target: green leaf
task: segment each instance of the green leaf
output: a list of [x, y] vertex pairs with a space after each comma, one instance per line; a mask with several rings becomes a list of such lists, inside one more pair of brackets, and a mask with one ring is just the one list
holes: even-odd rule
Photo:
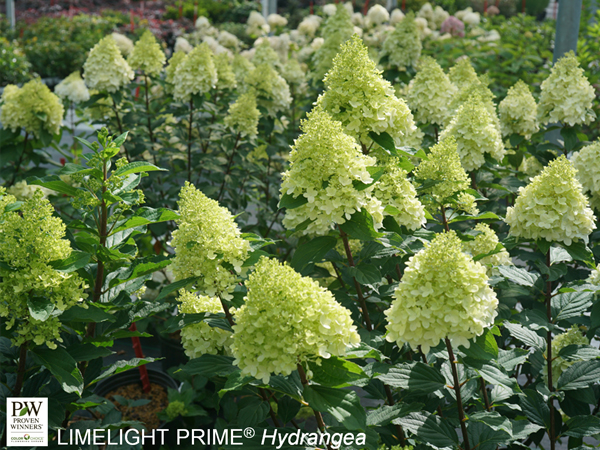
[[313, 374], [312, 381], [323, 386], [340, 388], [350, 385], [358, 380], [368, 378], [361, 367], [354, 363], [333, 356], [327, 359], [322, 359], [320, 364], [313, 362], [309, 362], [309, 367]]
[[501, 275], [513, 282], [520, 285], [529, 287], [533, 287], [539, 276], [538, 274], [529, 272], [525, 269], [514, 266], [499, 266], [498, 269]]
[[198, 278], [194, 277], [190, 277], [185, 279], [174, 282], [169, 285], [162, 288], [160, 294], [157, 296], [156, 301], [159, 301], [167, 297], [171, 293], [180, 289], [184, 288], [195, 281]]
[[331, 415], [349, 430], [364, 430], [366, 427], [366, 414], [365, 410], [361, 405], [358, 395], [354, 391], [343, 389], [336, 389], [320, 386], [305, 386], [303, 393], [303, 397], [313, 409], [322, 412], [327, 412]]
[[385, 172], [385, 169], [381, 167], [367, 167], [367, 171], [370, 173], [372, 180], [371, 182], [367, 184], [362, 182], [363, 181], [355, 180], [353, 182], [353, 186], [357, 191], [361, 191], [371, 186], [378, 181]]
[[515, 324], [505, 321], [504, 325], [508, 330], [511, 335], [525, 344], [540, 350], [544, 351], [546, 347], [546, 341], [534, 331], [526, 328], [519, 324]]
[[522, 364], [526, 362], [528, 357], [529, 352], [527, 350], [519, 348], [513, 348], [508, 350], [499, 349], [497, 361], [499, 365], [509, 372], [515, 369], [518, 364]]
[[56, 270], [66, 273], [70, 273], [75, 271], [86, 266], [90, 260], [90, 256], [88, 253], [79, 251], [73, 251], [69, 257], [63, 260], [50, 262], [50, 265]]
[[145, 225], [179, 219], [179, 215], [174, 211], [164, 208], [155, 209], [147, 207], [139, 208], [135, 215], [129, 218], [126, 222], [111, 233], [111, 235], [120, 231]]
[[459, 348], [468, 358], [476, 360], [488, 361], [492, 359], [496, 359], [498, 356], [498, 346], [493, 333], [489, 330], [485, 330], [484, 334], [477, 337], [468, 349], [463, 347]]
[[68, 352], [74, 360], [78, 362], [87, 361], [93, 360], [93, 359], [106, 357], [112, 355], [114, 352], [110, 348], [102, 347], [98, 347], [90, 343], [79, 343], [81, 344], [72, 345], [67, 348]]
[[483, 423], [491, 428], [496, 431], [504, 431], [510, 435], [512, 435], [512, 425], [509, 419], [501, 415], [495, 411], [478, 411], [468, 416], [468, 420]]
[[299, 207], [307, 203], [308, 203], [308, 199], [302, 195], [297, 197], [293, 197], [290, 193], [282, 195], [278, 204], [278, 208], [294, 209]]
[[190, 375], [200, 375], [205, 377], [220, 376], [226, 376], [240, 369], [233, 365], [234, 358], [222, 355], [216, 355], [204, 354], [197, 358], [191, 360], [183, 367], [183, 371]]
[[425, 405], [421, 403], [398, 403], [392, 406], [383, 405], [376, 409], [369, 411], [367, 418], [367, 426], [386, 426], [393, 420], [405, 416], [410, 413], [421, 411]]
[[126, 141], [129, 131], [126, 131], [117, 137], [111, 144], [117, 147], [118, 147], [122, 146], [125, 141]]
[[544, 400], [542, 396], [536, 391], [530, 389], [526, 389], [523, 396], [520, 397], [520, 402], [523, 413], [530, 421], [549, 429], [550, 425], [550, 412], [548, 404]]
[[383, 372], [374, 377], [378, 379], [392, 387], [397, 388], [407, 389], [414, 392], [435, 392], [445, 386], [445, 379], [439, 370], [420, 362], [412, 362], [390, 366], [386, 364], [378, 364], [374, 370], [375, 372], [379, 371]]
[[94, 150], [94, 148], [93, 144], [86, 140], [82, 138], [75, 136], [73, 136], [79, 143], [91, 150]]
[[249, 427], [253, 427], [261, 423], [267, 418], [270, 409], [268, 403], [256, 398], [254, 401], [240, 409], [237, 419], [237, 423], [241, 428]]
[[405, 429], [414, 434], [414, 438], [423, 443], [438, 449], [455, 449], [459, 443], [458, 437], [452, 425], [436, 416], [425, 412], [415, 412], [401, 418], [396, 419], [392, 422], [400, 425]]
[[568, 430], [562, 434], [577, 438], [581, 438], [588, 437], [600, 434], [600, 417], [588, 415], [583, 415], [570, 418], [566, 423]]
[[152, 362], [153, 362], [162, 358], [155, 358], [148, 357], [144, 358], [134, 358], [130, 360], [126, 361], [121, 360], [107, 367], [99, 376], [89, 383], [91, 385], [111, 376]]
[[569, 262], [573, 260], [572, 256], [565, 249], [561, 247], [550, 247], [550, 257], [551, 265], [563, 262]]
[[569, 126], [565, 126], [560, 129], [560, 133], [563, 138], [564, 143], [564, 147], [567, 152], [571, 151], [576, 145], [578, 141], [576, 132], [575, 128]]
[[348, 234], [351, 239], [357, 239], [367, 241], [369, 241], [379, 237], [383, 237], [384, 235], [375, 231], [374, 226], [373, 219], [369, 213], [363, 208], [362, 210], [354, 213], [351, 217], [352, 218], [339, 226], [344, 232]]
[[121, 177], [137, 173], [155, 171], [167, 171], [167, 169], [160, 168], [154, 165], [144, 161], [136, 161], [129, 163], [113, 172], [112, 175]]
[[179, 315], [171, 317], [164, 322], [165, 327], [164, 330], [165, 333], [173, 333], [180, 330], [186, 326], [202, 322], [206, 316], [206, 313], [190, 314], [186, 313]]
[[380, 282], [382, 278], [382, 276], [380, 272], [374, 264], [360, 264], [357, 266], [348, 268], [348, 273], [352, 276], [357, 280], [359, 284], [364, 285], [368, 285]]
[[371, 131], [369, 133], [369, 137], [383, 149], [387, 151], [390, 155], [395, 156], [399, 156], [393, 139], [387, 132], [383, 132], [379, 134], [375, 132]]
[[485, 363], [471, 366], [486, 382], [507, 387], [511, 389], [519, 389], [517, 384], [516, 379], [509, 377], [504, 370], [493, 362], [488, 362], [490, 363]]
[[552, 316], [554, 318], [554, 322], [556, 322], [570, 318], [581, 316], [583, 312], [587, 310], [592, 304], [594, 294], [591, 292], [570, 292], [558, 294], [551, 299]]
[[254, 381], [254, 377], [242, 375], [240, 370], [230, 373], [224, 386], [219, 392], [219, 397], [221, 398], [228, 392], [234, 391], [239, 389]]
[[557, 385], [557, 389], [565, 391], [569, 390], [573, 390], [586, 388], [591, 385], [598, 382], [600, 378], [600, 360], [591, 360], [587, 361], [576, 362], [565, 370], [558, 379]]
[[28, 411], [28, 407], [23, 407], [25, 408], [22, 408], [19, 414], [20, 417], [24, 416]]
[[573, 344], [565, 347], [560, 350], [558, 356], [568, 361], [579, 361], [583, 360], [585, 361], [600, 358], [600, 351], [596, 348], [589, 345], [577, 345]]
[[290, 263], [291, 267], [300, 272], [305, 266], [311, 262], [320, 262], [327, 252], [335, 247], [337, 242], [336, 238], [332, 236], [321, 236], [315, 238], [304, 244], [298, 246]]
[[35, 297], [28, 297], [27, 302], [29, 312], [32, 318], [43, 322], [49, 318], [52, 314], [55, 309], [55, 304], [49, 299], [45, 297], [33, 296]]
[[81, 190], [68, 184], [63, 181], [56, 175], [52, 175], [41, 178], [35, 177], [31, 177], [27, 178], [27, 183], [30, 185], [35, 185], [42, 186], [49, 189], [65, 194], [74, 198]]
[[62, 389], [68, 393], [75, 393], [81, 397], [83, 390], [83, 378], [77, 366], [77, 363], [65, 349], [61, 347], [54, 349], [46, 349], [37, 347], [31, 350], [36, 360], [47, 368], [61, 385]]
[[584, 242], [580, 241], [578, 242], [574, 242], [569, 246], [562, 244], [562, 246], [569, 254], [574, 260], [581, 261], [585, 263], [590, 267], [594, 267], [594, 257], [591, 251]]
[[106, 312], [99, 307], [93, 304], [87, 304], [87, 308], [76, 305], [71, 307], [61, 314], [61, 320], [63, 323], [74, 322], [93, 322], [100, 323], [106, 321], [114, 322], [116, 319], [113, 315]]
[[278, 402], [277, 407], [277, 414], [283, 423], [284, 424], [291, 421], [299, 412], [301, 407], [301, 403], [287, 396], [283, 396]]
[[17, 201], [15, 202], [14, 202], [5, 206], [4, 211], [6, 213], [10, 212], [15, 211], [21, 208], [21, 206], [25, 203], [22, 201]]

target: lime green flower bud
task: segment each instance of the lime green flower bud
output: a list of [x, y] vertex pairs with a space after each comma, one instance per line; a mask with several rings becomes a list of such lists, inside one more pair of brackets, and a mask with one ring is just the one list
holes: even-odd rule
[[475, 197], [471, 194], [464, 192], [458, 194], [455, 207], [457, 209], [465, 212], [471, 215], [475, 215], [479, 213], [476, 203]]
[[3, 105], [0, 114], [0, 121], [3, 127], [15, 131], [20, 128], [39, 138], [41, 133], [45, 132], [53, 135], [59, 133], [64, 112], [64, 108], [59, 98], [49, 90], [47, 86], [42, 83], [40, 79], [33, 79], [20, 88], [9, 84], [5, 89], [2, 96]]
[[283, 174], [281, 193], [297, 198], [303, 196], [308, 202], [294, 209], [287, 209], [283, 224], [288, 229], [293, 229], [310, 218], [311, 222], [302, 234], [326, 235], [337, 224], [342, 224], [349, 220], [352, 214], [364, 208], [373, 216], [375, 226], [379, 227], [383, 219], [383, 208], [380, 201], [371, 196], [372, 187], [359, 191], [355, 189], [353, 182], [372, 183], [372, 179], [367, 167], [376, 165], [376, 159], [362, 154], [355, 140], [343, 132], [341, 124], [331, 119], [328, 114], [317, 107], [301, 125], [303, 133], [296, 141], [289, 158], [290, 164], [289, 170]]
[[224, 120], [225, 124], [241, 135], [250, 138], [252, 138], [256, 136], [258, 132], [257, 128], [259, 120], [260, 114], [259, 110], [257, 108], [256, 98], [253, 92], [246, 92], [248, 93], [241, 94], [235, 102], [229, 107], [228, 114]]
[[325, 78], [324, 82], [327, 89], [319, 98], [318, 104], [336, 120], [341, 122], [345, 131], [364, 145], [370, 144], [369, 132], [381, 133], [386, 132], [393, 138], [396, 145], [401, 146], [406, 145], [405, 141], [416, 129], [411, 112], [403, 100], [397, 98], [390, 83], [381, 76], [381, 71], [377, 69], [376, 64], [369, 58], [368, 51], [359, 37], [355, 35], [342, 46], [340, 52], [334, 59], [332, 68]]
[[420, 345], [425, 354], [445, 337], [449, 338], [454, 346], [462, 345], [468, 348], [470, 344], [469, 340], [482, 334], [485, 328], [491, 326], [497, 314], [498, 301], [495, 293], [489, 286], [485, 268], [461, 250], [461, 240], [451, 231], [436, 236], [432, 242], [410, 259], [401, 281], [394, 294], [395, 299], [389, 309], [385, 311], [388, 321], [386, 339], [390, 342], [395, 342], [400, 346], [407, 342], [413, 349]]
[[[573, 155], [571, 161], [577, 172], [577, 178], [581, 183], [585, 192], [589, 192], [592, 198], [597, 198], [600, 194], [600, 141], [596, 141], [590, 145], [584, 147], [578, 152]], [[599, 212], [600, 209], [596, 208]]]
[[[181, 336], [182, 342], [186, 355], [191, 359], [196, 358], [204, 354], [211, 354], [213, 355], [221, 353], [230, 354], [229, 349], [231, 342], [232, 332], [220, 328], [211, 326], [205, 322], [194, 323], [181, 328]], [[179, 291], [178, 301], [180, 302], [178, 309], [180, 313], [189, 314], [212, 313], [212, 314], [223, 313], [223, 309], [220, 300], [217, 298], [194, 294], [183, 289]]]
[[441, 133], [440, 140], [450, 136], [455, 137], [462, 165], [468, 171], [476, 170], [485, 163], [485, 153], [491, 155], [494, 159], [501, 161], [506, 153], [499, 131], [495, 125], [493, 118], [489, 113], [479, 96], [473, 96], [467, 102], [460, 106], [450, 123]]
[[584, 70], [580, 67], [575, 54], [571, 51], [557, 61], [547, 79], [541, 83], [541, 93], [538, 106], [538, 117], [541, 123], [546, 124], [550, 122], [561, 122], [571, 126], [578, 124], [588, 124], [596, 117], [592, 107], [592, 102], [595, 97], [595, 91], [584, 74]]
[[419, 64], [419, 69], [416, 76], [409, 84], [407, 100], [410, 107], [415, 114], [416, 120], [422, 123], [431, 123], [439, 125], [445, 124], [450, 118], [450, 111], [449, 107], [458, 89], [451, 83], [449, 78], [444, 72], [437, 62], [432, 57], [423, 57]]
[[[557, 356], [562, 349], [570, 345], [589, 345], [589, 341], [581, 332], [577, 325], [574, 325], [565, 332], [554, 337], [552, 343], [552, 353], [555, 358], [552, 362], [552, 371], [553, 385], [557, 382], [561, 374], [569, 367], [574, 364], [578, 360], [566, 360], [561, 357]], [[543, 376], [547, 384], [548, 376], [547, 364], [543, 364]]]
[[70, 101], [74, 103], [80, 103], [89, 100], [90, 94], [79, 72], [80, 71], [75, 71], [63, 80], [55, 87], [54, 91], [61, 99]]
[[415, 22], [414, 12], [407, 14], [403, 21], [397, 24], [394, 30], [388, 34], [383, 44], [381, 55], [383, 57], [387, 56], [389, 65], [400, 70], [406, 70], [407, 67], [416, 67], [421, 54], [422, 47], [419, 30]]
[[519, 171], [524, 173], [529, 176], [529, 181], [543, 170], [544, 167], [538, 159], [532, 156], [524, 157], [519, 167]]
[[221, 53], [214, 56], [214, 62], [217, 73], [217, 89], [223, 90], [227, 89], [229, 90], [234, 89], [237, 85], [236, 78], [229, 60], [229, 55], [226, 53]]
[[354, 26], [351, 20], [351, 16], [343, 4], [338, 4], [335, 14], [329, 17], [326, 21], [322, 31], [323, 43], [313, 56], [314, 69], [312, 75], [314, 81], [321, 81], [332, 66], [332, 62], [339, 51], [341, 45], [351, 38], [354, 33]]
[[283, 265], [275, 260], [262, 257], [246, 283], [248, 291], [244, 305], [236, 312], [232, 348], [235, 359], [234, 363], [241, 369], [243, 375], [249, 375], [268, 383], [272, 374], [290, 375], [301, 364], [307, 361], [344, 355], [347, 347], [359, 344], [360, 338], [353, 323], [350, 312], [338, 303], [329, 291], [319, 286], [317, 282], [308, 277], [303, 277], [287, 265]]
[[85, 83], [89, 89], [94, 89], [99, 91], [116, 92], [129, 83], [134, 77], [134, 72], [121, 54], [114, 40], [111, 36], [107, 36], [98, 42], [90, 51], [88, 57], [83, 66]]
[[184, 403], [180, 401], [170, 401], [165, 411], [170, 420], [176, 419], [179, 415], [183, 416], [188, 413]]
[[449, 73], [449, 77], [452, 83], [456, 85], [459, 90], [466, 86], [477, 83], [478, 77], [468, 57], [465, 57], [458, 60], [453, 67], [450, 68]]
[[[0, 260], [3, 264], [0, 268], [0, 317], [8, 318], [5, 324], [8, 331], [14, 328], [13, 345], [18, 346], [29, 340], [36, 345], [46, 344], [51, 348], [56, 348], [56, 341], [62, 342], [60, 335], [61, 324], [57, 316], [63, 311], [83, 300], [85, 286], [82, 279], [75, 273], [66, 273], [55, 270], [49, 263], [67, 258], [71, 253], [69, 241], [64, 238], [66, 227], [60, 219], [52, 215], [54, 211], [50, 203], [44, 199], [42, 192], [38, 190], [31, 198], [25, 201], [20, 210], [0, 214]], [[32, 317], [29, 308], [30, 301], [44, 302], [53, 314], [44, 320]], [[6, 206], [14, 202], [15, 198], [0, 188], [0, 211], [4, 211]]]
[[[475, 257], [481, 255], [489, 253], [495, 250], [499, 244], [499, 240], [496, 234], [487, 224], [480, 223], [475, 226], [475, 231], [481, 232], [471, 241], [463, 241], [462, 244], [463, 251]], [[481, 258], [479, 262], [486, 267], [488, 276], [491, 276], [493, 267], [504, 265], [513, 265], [510, 256], [506, 249], [502, 248], [499, 252], [492, 255]]]
[[600, 264], [598, 264], [594, 270], [593, 269], [591, 273], [587, 280], [590, 283], [597, 286], [600, 286]]
[[225, 208], [220, 207], [217, 201], [208, 198], [187, 181], [180, 194], [180, 199], [178, 203], [180, 217], [177, 221], [178, 229], [173, 232], [173, 239], [171, 244], [175, 250], [176, 254], [172, 264], [172, 270], [176, 278], [180, 280], [192, 277], [199, 277], [195, 287], [203, 294], [225, 298], [229, 298], [242, 272], [242, 265], [247, 258], [250, 248], [248, 241], [244, 240], [230, 212]]
[[176, 68], [174, 78], [174, 98], [182, 101], [189, 102], [192, 96], [196, 94], [203, 94], [208, 92], [216, 86], [218, 79], [212, 53], [207, 43], [204, 43], [194, 48]]
[[503, 135], [507, 136], [513, 134], [518, 134], [523, 136], [528, 139], [539, 130], [537, 119], [537, 105], [527, 85], [520, 79], [515, 85], [510, 88], [506, 97], [500, 103], [498, 107], [502, 131]]
[[589, 235], [595, 227], [595, 218], [592, 211], [588, 206], [588, 200], [583, 193], [582, 186], [576, 178], [576, 170], [563, 155], [549, 163], [549, 165], [525, 187], [519, 188], [519, 194], [513, 207], [508, 208], [505, 221], [510, 227], [510, 234], [514, 236], [529, 239], [544, 239], [550, 242], [562, 242], [567, 245], [579, 240], [587, 241]]
[[136, 43], [131, 53], [128, 58], [128, 62], [132, 69], [140, 71], [151, 76], [158, 76], [162, 70], [166, 60], [166, 57], [160, 45], [150, 30], [146, 30], [141, 37]]
[[170, 57], [168, 65], [165, 70], [166, 76], [166, 81], [171, 84], [174, 84], [175, 76], [175, 72], [180, 63], [186, 58], [186, 53], [182, 51], [177, 51]]
[[279, 113], [287, 110], [292, 100], [288, 84], [277, 72], [274, 68], [267, 64], [263, 64], [258, 66], [246, 76], [244, 86], [246, 90], [252, 89], [256, 92], [257, 100], [257, 104], [265, 108], [270, 116], [275, 117]]

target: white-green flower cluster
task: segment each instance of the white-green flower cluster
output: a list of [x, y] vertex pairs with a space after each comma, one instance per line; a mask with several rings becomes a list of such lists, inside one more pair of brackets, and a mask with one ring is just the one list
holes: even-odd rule
[[501, 162], [505, 154], [505, 150], [500, 133], [495, 124], [484, 103], [479, 96], [473, 96], [460, 107], [448, 125], [441, 133], [440, 140], [450, 136], [455, 137], [462, 165], [468, 171], [476, 170], [485, 163], [485, 155], [486, 153]]
[[77, 104], [89, 100], [90, 94], [79, 72], [80, 71], [75, 71], [64, 79], [55, 87], [54, 91], [60, 98]]
[[466, 86], [473, 84], [479, 81], [477, 74], [474, 69], [469, 58], [467, 57], [463, 57], [456, 62], [454, 66], [450, 68], [449, 73], [449, 77], [452, 83], [457, 86], [459, 90]]
[[216, 85], [217, 89], [223, 90], [230, 89], [228, 90], [234, 89], [237, 85], [236, 77], [234, 72], [230, 63], [229, 56], [227, 53], [221, 53], [214, 56], [214, 62], [217, 73], [217, 80], [218, 80]]
[[396, 146], [404, 146], [416, 131], [412, 114], [404, 101], [396, 97], [390, 83], [382, 77], [374, 62], [369, 58], [368, 51], [360, 38], [355, 35], [343, 45], [339, 53], [334, 59], [332, 68], [324, 80], [327, 90], [318, 98], [318, 104], [336, 120], [341, 122], [344, 128], [344, 132], [352, 136], [363, 145], [370, 144], [369, 132], [381, 133], [386, 132], [393, 138]]
[[160, 45], [150, 30], [146, 30], [136, 43], [128, 58], [128, 62], [132, 69], [140, 71], [147, 75], [154, 76], [158, 76], [161, 72], [166, 60], [166, 57]]
[[380, 202], [371, 195], [372, 186], [358, 192], [352, 182], [372, 183], [373, 179], [366, 168], [376, 164], [375, 158], [363, 155], [354, 139], [343, 132], [341, 124], [319, 108], [315, 108], [301, 126], [303, 133], [296, 141], [289, 158], [290, 168], [284, 173], [281, 188], [282, 195], [289, 195], [295, 198], [304, 197], [308, 202], [294, 209], [287, 208], [283, 224], [288, 229], [294, 229], [300, 224], [310, 219], [311, 223], [301, 233], [311, 235], [326, 235], [337, 224], [341, 224], [350, 219], [352, 214], [364, 208], [372, 215], [376, 226], [380, 226], [383, 219], [383, 208]]
[[17, 201], [24, 201], [28, 199], [32, 198], [37, 191], [42, 191], [42, 198], [46, 199], [50, 195], [55, 194], [55, 191], [42, 187], [33, 185], [29, 185], [24, 179], [15, 183], [5, 191], [9, 194], [15, 197]]
[[245, 89], [252, 89], [256, 92], [257, 104], [263, 107], [267, 110], [269, 116], [276, 117], [278, 113], [285, 111], [289, 108], [292, 99], [289, 87], [285, 80], [281, 77], [273, 67], [267, 64], [263, 64], [258, 66], [247, 75], [244, 82]]
[[283, 265], [275, 260], [262, 257], [246, 283], [248, 291], [244, 304], [235, 314], [233, 341], [231, 348], [235, 359], [234, 363], [241, 369], [243, 375], [249, 375], [268, 383], [271, 375], [275, 374], [290, 375], [301, 364], [307, 361], [344, 355], [347, 347], [359, 344], [360, 340], [349, 311], [338, 303], [329, 291], [319, 286], [317, 282], [308, 277], [303, 277], [287, 265]]
[[528, 87], [521, 79], [516, 84], [509, 89], [506, 98], [502, 100], [498, 106], [498, 111], [503, 135], [506, 136], [513, 134], [518, 134], [523, 136], [528, 139], [539, 130], [537, 119], [537, 106], [535, 100]]
[[134, 44], [132, 40], [126, 36], [122, 34], [117, 32], [112, 32], [111, 36], [120, 52], [123, 56], [127, 57], [133, 50]]
[[587, 282], [588, 282], [596, 286], [600, 286], [600, 264], [598, 264], [594, 270], [593, 269], [591, 273], [587, 280]]
[[235, 75], [238, 85], [242, 85], [247, 75], [255, 69], [255, 66], [246, 58], [240, 54], [236, 54], [233, 59], [232, 64], [232, 69]]
[[251, 11], [247, 21], [246, 33], [250, 36], [258, 36], [269, 33], [270, 28], [262, 14], [256, 11]]
[[268, 39], [264, 39], [255, 48], [255, 52], [252, 58], [252, 62], [256, 67], [262, 64], [266, 64], [276, 69], [281, 69], [281, 64], [280, 59], [277, 53], [271, 46]]
[[286, 81], [296, 92], [305, 86], [306, 78], [305, 71], [300, 64], [297, 59], [291, 57], [285, 64], [282, 68], [281, 74]]
[[182, 51], [175, 51], [169, 60], [167, 66], [165, 70], [165, 80], [172, 85], [175, 79], [175, 72], [178, 66], [186, 57], [186, 53]]
[[[232, 333], [219, 327], [213, 327], [205, 322], [194, 323], [181, 328], [181, 339], [186, 355], [191, 359], [196, 358], [204, 354], [210, 354], [215, 355], [221, 353], [230, 354], [229, 348], [231, 344]], [[224, 312], [219, 298], [197, 295], [183, 289], [179, 291], [178, 301], [180, 302], [178, 308], [180, 313], [189, 314], [211, 313], [214, 314]]]
[[566, 158], [562, 156], [550, 162], [548, 166], [525, 187], [519, 188], [519, 194], [513, 207], [508, 208], [505, 221], [510, 227], [510, 234], [514, 236], [529, 239], [544, 239], [550, 242], [561, 242], [567, 245], [579, 240], [587, 241], [589, 235], [596, 227], [593, 212], [588, 206], [588, 200], [583, 193], [582, 186], [576, 178], [576, 170]]
[[53, 135], [59, 133], [64, 112], [64, 108], [58, 96], [52, 93], [46, 85], [36, 78], [24, 84], [22, 88], [12, 85], [6, 86], [1, 97], [3, 103], [0, 113], [0, 121], [3, 127], [15, 131], [21, 128], [39, 138], [41, 133], [45, 132]]
[[[563, 333], [553, 337], [552, 344], [552, 354], [554, 358], [552, 362], [552, 374], [553, 384], [555, 385], [562, 373], [569, 367], [574, 364], [578, 360], [566, 360], [558, 355], [561, 350], [570, 345], [589, 345], [589, 341], [581, 332], [577, 325], [573, 325], [570, 329]], [[547, 384], [548, 376], [547, 364], [543, 364], [543, 376]]]
[[389, 309], [385, 311], [388, 322], [386, 339], [390, 342], [395, 342], [400, 346], [407, 342], [413, 349], [420, 345], [425, 354], [445, 338], [449, 338], [454, 346], [462, 345], [469, 348], [469, 340], [482, 334], [486, 328], [492, 325], [497, 313], [498, 300], [495, 293], [489, 286], [485, 268], [462, 251], [461, 241], [454, 232], [450, 231], [437, 236], [414, 256], [410, 258], [401, 281], [394, 294], [395, 299]]
[[[56, 341], [61, 342], [60, 333], [61, 324], [57, 316], [70, 307], [83, 300], [85, 287], [82, 279], [75, 273], [58, 272], [49, 263], [67, 258], [71, 253], [69, 241], [64, 238], [66, 227], [60, 219], [53, 216], [54, 211], [50, 203], [44, 199], [42, 192], [38, 191], [22, 205], [20, 211], [4, 212], [7, 205], [15, 202], [15, 197], [5, 194], [4, 188], [0, 188], [0, 256], [0, 260], [3, 264], [0, 268], [0, 317], [8, 318], [5, 323], [6, 329], [14, 331], [12, 341], [15, 346], [19, 346], [25, 342], [30, 341], [37, 345], [45, 344], [51, 348], [57, 348]], [[37, 302], [44, 304], [46, 309], [51, 311], [50, 315], [44, 320], [32, 316], [29, 307]]]
[[382, 57], [387, 56], [389, 65], [400, 70], [406, 70], [407, 67], [416, 67], [418, 61], [421, 55], [422, 45], [419, 33], [413, 13], [409, 13], [401, 22], [397, 24], [394, 30], [388, 34], [383, 44], [381, 55]]
[[175, 250], [176, 254], [172, 264], [172, 271], [178, 280], [194, 277], [199, 277], [195, 285], [201, 294], [229, 299], [242, 271], [242, 265], [247, 258], [250, 248], [248, 241], [244, 240], [231, 214], [226, 208], [220, 207], [217, 201], [208, 198], [187, 181], [181, 192], [178, 204], [180, 217], [177, 221], [178, 229], [173, 232], [172, 246]]
[[578, 124], [588, 124], [596, 117], [592, 107], [592, 102], [595, 97], [595, 91], [584, 74], [584, 70], [580, 66], [575, 54], [571, 51], [557, 61], [547, 79], [541, 83], [541, 93], [538, 106], [538, 117], [541, 123], [546, 124], [550, 122], [561, 122], [570, 126]]
[[[486, 223], [480, 223], [475, 226], [475, 231], [481, 232], [471, 241], [463, 241], [462, 244], [463, 251], [470, 254], [474, 257], [492, 252], [498, 247], [499, 240], [495, 232]], [[487, 268], [487, 273], [490, 277], [494, 267], [504, 265], [513, 265], [509, 254], [504, 247], [497, 253], [482, 258], [478, 261]]]
[[176, 67], [173, 79], [174, 89], [173, 94], [175, 99], [189, 102], [193, 94], [203, 94], [214, 88], [218, 82], [217, 71], [214, 64], [212, 52], [205, 42], [192, 50]]
[[107, 36], [98, 42], [91, 50], [83, 66], [85, 83], [89, 89], [94, 89], [99, 91], [116, 92], [131, 81], [134, 77], [134, 72], [127, 62], [123, 57], [112, 36]]
[[585, 147], [573, 155], [571, 161], [577, 172], [577, 178], [581, 183], [585, 192], [590, 192], [590, 202], [594, 208], [600, 211], [600, 141], [597, 141]]
[[246, 92], [248, 93], [241, 94], [233, 104], [229, 107], [228, 114], [224, 120], [225, 124], [241, 135], [250, 138], [252, 138], [256, 136], [258, 132], [257, 128], [259, 120], [260, 114], [259, 110], [257, 108], [256, 98], [253, 92]]
[[449, 107], [453, 98], [457, 92], [457, 88], [450, 80], [436, 61], [430, 57], [423, 57], [419, 63], [419, 69], [416, 75], [410, 82], [408, 89], [407, 101], [418, 122], [425, 123], [431, 123], [439, 125], [444, 125], [449, 119], [450, 111]]

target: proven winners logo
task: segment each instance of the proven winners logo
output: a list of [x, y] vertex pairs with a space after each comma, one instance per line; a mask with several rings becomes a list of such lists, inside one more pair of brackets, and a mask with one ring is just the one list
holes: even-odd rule
[[7, 399], [7, 422], [6, 426], [7, 434], [7, 447], [16, 446], [48, 446], [48, 398], [35, 398], [13, 397]]

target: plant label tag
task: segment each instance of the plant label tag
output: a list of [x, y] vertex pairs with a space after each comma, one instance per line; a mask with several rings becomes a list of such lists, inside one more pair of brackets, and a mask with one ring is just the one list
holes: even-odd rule
[[26, 447], [48, 447], [48, 398], [28, 397], [7, 397], [6, 415], [7, 447], [13, 447], [23, 446]]

